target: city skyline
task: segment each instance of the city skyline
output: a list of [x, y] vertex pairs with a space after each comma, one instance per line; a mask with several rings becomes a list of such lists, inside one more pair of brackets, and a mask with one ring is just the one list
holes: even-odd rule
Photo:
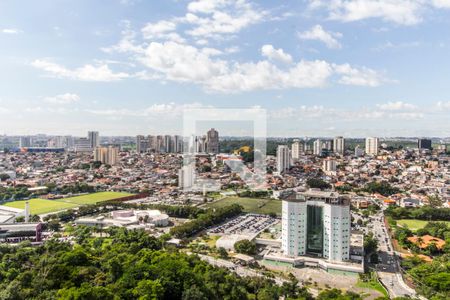
[[[337, 136], [354, 137], [377, 136], [449, 136], [450, 88], [445, 79], [450, 76], [450, 62], [447, 58], [450, 45], [449, 23], [450, 5], [449, 1], [377, 0], [334, 1], [327, 6], [320, 0], [259, 3], [255, 1], [170, 1], [157, 3], [134, 0], [118, 0], [107, 3], [34, 1], [3, 1], [0, 5], [0, 40], [3, 46], [0, 52], [2, 90], [0, 94], [0, 134], [21, 135], [41, 133], [82, 135], [92, 128], [108, 135], [134, 135], [155, 132], [178, 134], [182, 131], [181, 116], [184, 108], [243, 108], [260, 107], [268, 110], [268, 136], [280, 137], [311, 136]], [[225, 136], [250, 135], [237, 126], [221, 130]]]

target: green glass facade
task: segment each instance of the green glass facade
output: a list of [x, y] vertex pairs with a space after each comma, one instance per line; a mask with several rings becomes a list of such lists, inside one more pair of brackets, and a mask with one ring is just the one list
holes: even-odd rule
[[307, 205], [307, 238], [306, 253], [319, 256], [323, 256], [323, 208], [319, 206]]

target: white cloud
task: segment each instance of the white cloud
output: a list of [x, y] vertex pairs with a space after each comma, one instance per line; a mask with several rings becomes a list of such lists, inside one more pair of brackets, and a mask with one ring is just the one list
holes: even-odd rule
[[122, 108], [116, 109], [108, 109], [94, 110], [90, 109], [86, 110], [86, 112], [97, 115], [107, 116], [122, 117], [130, 116], [135, 117], [159, 117], [164, 116], [164, 118], [179, 118], [183, 113], [184, 109], [207, 108], [212, 108], [212, 105], [205, 105], [197, 102], [184, 104], [177, 104], [173, 102], [167, 103], [159, 103], [153, 104], [146, 108], [137, 110], [123, 109]]
[[409, 111], [416, 110], [417, 108], [417, 106], [412, 104], [403, 102], [402, 101], [399, 101], [395, 102], [390, 102], [383, 104], [378, 104], [377, 107], [382, 110], [385, 111]]
[[97, 81], [102, 82], [117, 81], [129, 77], [129, 74], [121, 72], [115, 73], [111, 70], [107, 64], [99, 65], [95, 66], [88, 64], [78, 68], [72, 70], [58, 64], [52, 62], [46, 59], [40, 59], [33, 61], [31, 65], [34, 67], [42, 70], [53, 76], [60, 78], [67, 78], [75, 80], [88, 81]]
[[69, 93], [64, 93], [66, 94], [62, 94], [51, 97], [45, 97], [43, 100], [48, 103], [57, 104], [70, 104], [76, 102], [77, 102], [81, 99], [80, 98], [77, 94]]
[[141, 30], [144, 38], [150, 40], [163, 39], [175, 41], [182, 43], [186, 40], [177, 33], [175, 31], [178, 25], [172, 21], [162, 20], [155, 23], [149, 23], [144, 27]]
[[193, 26], [193, 28], [186, 31], [186, 34], [203, 39], [208, 38], [221, 38], [223, 34], [229, 35], [237, 33], [250, 25], [258, 23], [263, 21], [264, 16], [268, 13], [258, 9], [245, 0], [234, 1], [230, 0], [197, 0], [188, 4], [188, 12], [183, 19], [179, 19]]
[[450, 0], [433, 0], [432, 2], [435, 7], [440, 8], [450, 8]]
[[332, 19], [347, 22], [362, 20], [370, 18], [380, 18], [384, 20], [404, 25], [411, 25], [419, 23], [422, 19], [421, 14], [427, 1], [417, 0], [326, 0], [310, 0], [310, 7], [314, 9], [322, 8], [328, 10], [329, 18]]
[[365, 67], [359, 68], [355, 68], [348, 64], [337, 65], [333, 64], [336, 73], [343, 76], [339, 79], [339, 83], [346, 85], [365, 86], [376, 87], [380, 85], [387, 80], [383, 78], [383, 76], [379, 73], [374, 70]]
[[5, 34], [17, 34], [22, 33], [22, 31], [18, 29], [14, 28], [3, 28], [5, 29], [1, 29], [1, 32]]
[[152, 42], [146, 49], [144, 55], [138, 58], [144, 65], [162, 77], [167, 80], [182, 82], [190, 82], [202, 85], [206, 90], [232, 93], [236, 92], [258, 90], [292, 88], [310, 88], [326, 86], [332, 76], [338, 76], [338, 82], [347, 85], [370, 86], [378, 86], [386, 80], [375, 71], [367, 68], [354, 68], [348, 64], [340, 65], [331, 64], [321, 60], [310, 61], [302, 60], [296, 63], [292, 63], [292, 58], [281, 49], [275, 49], [269, 45], [263, 46], [262, 54], [270, 59], [276, 59], [290, 62], [289, 66], [280, 67], [274, 64], [269, 59], [256, 62], [240, 62], [228, 61], [215, 57], [218, 53], [208, 48], [197, 48], [193, 46], [168, 41], [164, 43]]
[[299, 38], [305, 40], [315, 40], [323, 42], [329, 48], [334, 49], [338, 49], [342, 47], [338, 40], [338, 39], [342, 37], [342, 34], [338, 32], [328, 32], [323, 29], [321, 25], [316, 25], [308, 31], [303, 32], [298, 34]]
[[0, 114], [6, 114], [10, 113], [10, 110], [4, 107], [0, 107]]
[[283, 49], [275, 49], [272, 45], [268, 44], [263, 46], [262, 45], [261, 52], [263, 56], [268, 58], [268, 59], [277, 61], [288, 64], [292, 62], [292, 56], [284, 52]]
[[439, 110], [449, 110], [450, 108], [450, 101], [444, 102], [446, 101], [438, 101], [436, 105]]

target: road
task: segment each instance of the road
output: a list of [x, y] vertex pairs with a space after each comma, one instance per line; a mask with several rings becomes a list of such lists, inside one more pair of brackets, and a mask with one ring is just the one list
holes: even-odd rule
[[386, 228], [384, 221], [384, 216], [383, 212], [381, 212], [371, 217], [370, 222], [372, 226], [372, 231], [379, 242], [378, 254], [379, 258], [379, 262], [377, 266], [377, 273], [379, 278], [383, 284], [388, 290], [390, 297], [392, 298], [404, 296], [408, 296], [412, 298], [416, 298], [425, 299], [420, 296], [404, 282], [400, 269], [400, 263], [399, 258], [395, 253], [393, 248], [391, 239]]

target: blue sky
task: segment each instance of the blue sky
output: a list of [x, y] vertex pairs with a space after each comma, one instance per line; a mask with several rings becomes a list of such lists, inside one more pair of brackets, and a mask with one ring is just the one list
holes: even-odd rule
[[[330, 0], [264, 1], [236, 0], [149, 1], [141, 0], [14, 1], [2, 0], [0, 6], [0, 134], [28, 134], [39, 133], [84, 135], [87, 130], [98, 130], [105, 135], [131, 135], [181, 132], [181, 117], [184, 108], [242, 108], [259, 107], [267, 109], [269, 136], [336, 136], [361, 137], [366, 135], [387, 136], [450, 136], [450, 0]], [[218, 130], [225, 135], [246, 134], [246, 130], [237, 126], [224, 126]]]

